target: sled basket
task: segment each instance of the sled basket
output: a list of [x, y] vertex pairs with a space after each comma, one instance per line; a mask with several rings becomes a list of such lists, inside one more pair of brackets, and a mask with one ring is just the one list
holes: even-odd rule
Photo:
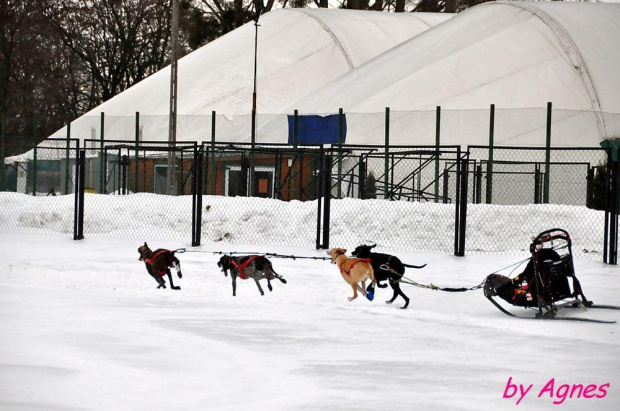
[[[498, 274], [493, 274], [488, 277], [484, 288], [485, 296], [489, 297], [498, 296], [514, 306], [526, 307], [538, 307], [541, 314], [543, 309], [552, 310], [555, 302], [581, 296], [584, 302], [586, 301], [574, 271], [571, 237], [564, 229], [555, 228], [541, 233], [534, 238], [530, 246], [531, 257], [524, 271], [512, 279]], [[572, 287], [568, 279], [572, 278]]]

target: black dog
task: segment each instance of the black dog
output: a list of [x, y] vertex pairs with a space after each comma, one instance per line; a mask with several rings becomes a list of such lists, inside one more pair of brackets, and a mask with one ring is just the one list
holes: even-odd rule
[[138, 251], [140, 255], [139, 261], [144, 261], [148, 272], [157, 282], [159, 284], [157, 288], [166, 288], [165, 282], [162, 276], [167, 275], [172, 289], [176, 290], [180, 290], [180, 286], [174, 286], [170, 268], [174, 268], [177, 272], [178, 277], [182, 278], [181, 266], [179, 260], [174, 255], [175, 251], [171, 251], [166, 249], [158, 249], [153, 252], [145, 242], [143, 246], [139, 247]]
[[403, 292], [400, 287], [400, 282], [405, 272], [405, 267], [416, 268], [422, 268], [426, 265], [420, 266], [409, 265], [403, 263], [396, 257], [391, 255], [371, 252], [372, 249], [376, 247], [376, 244], [372, 245], [359, 245], [351, 254], [358, 258], [370, 258], [374, 273], [375, 278], [377, 282], [377, 286], [381, 288], [386, 288], [388, 284], [380, 284], [381, 281], [390, 280], [388, 281], [394, 292], [393, 297], [385, 303], [392, 304], [399, 294], [405, 301], [405, 305], [400, 308], [405, 309], [408, 307], [410, 300]]
[[230, 269], [232, 281], [233, 296], [236, 296], [236, 278], [246, 279], [253, 278], [262, 296], [264, 293], [259, 283], [259, 280], [266, 278], [268, 283], [268, 288], [271, 293], [272, 289], [271, 280], [275, 278], [279, 279], [282, 283], [287, 284], [286, 280], [274, 271], [271, 263], [265, 256], [254, 255], [234, 257], [226, 255], [222, 256], [217, 264], [222, 270], [227, 277]]

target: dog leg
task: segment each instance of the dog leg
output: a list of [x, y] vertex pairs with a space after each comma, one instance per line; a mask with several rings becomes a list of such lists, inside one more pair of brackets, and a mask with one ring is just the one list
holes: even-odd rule
[[282, 283], [286, 284], [287, 282], [284, 278], [277, 273], [271, 268], [271, 272], [275, 278], [279, 279]]
[[173, 279], [171, 273], [169, 269], [167, 269], [166, 274], [168, 278], [170, 283], [171, 289], [175, 290], [179, 290], [182, 288], [179, 286], [175, 286], [173, 283]]
[[182, 275], [180, 262], [179, 260], [175, 258], [172, 262], [172, 266], [176, 271], [179, 278], [182, 278]]
[[233, 295], [234, 296], [236, 296], [236, 275], [231, 272], [232, 283]]
[[386, 301], [387, 304], [392, 304], [394, 302], [398, 295], [398, 291], [397, 291], [395, 286], [393, 285], [392, 284], [393, 291], [393, 295], [391, 299]]
[[267, 278], [268, 288], [271, 293], [273, 288], [272, 286], [269, 278]]
[[165, 282], [161, 276], [160, 276], [152, 274], [151, 275], [155, 280], [158, 284], [157, 289], [162, 288], [166, 288]]
[[397, 282], [395, 285], [395, 289], [397, 289], [399, 295], [405, 300], [405, 305], [400, 309], [407, 309], [407, 308], [409, 304], [410, 300], [403, 292], [399, 284]]
[[408, 307], [410, 300], [404, 293], [400, 287], [399, 283], [398, 282], [394, 282], [394, 283], [390, 281], [390, 284], [394, 291], [393, 296], [390, 300], [386, 301], [387, 304], [390, 304], [394, 302], [396, 298], [400, 295], [405, 301], [405, 305], [400, 309], [405, 309]]
[[350, 302], [354, 300], [358, 297], [357, 290], [358, 284], [354, 283], [355, 284], [351, 284], [351, 286], [353, 290], [353, 295], [352, 297], [348, 297], [348, 301]]
[[260, 285], [259, 281], [255, 276], [254, 278], [255, 282], [260, 292], [261, 296], [264, 296], [264, 292], [261, 286]]
[[362, 288], [362, 287], [358, 285], [357, 284], [356, 289], [365, 296], [367, 296], [367, 291]]

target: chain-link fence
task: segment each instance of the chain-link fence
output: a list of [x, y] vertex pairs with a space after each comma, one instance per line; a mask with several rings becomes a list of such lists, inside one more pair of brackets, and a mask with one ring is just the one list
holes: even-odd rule
[[362, 243], [376, 243], [380, 248], [409, 251], [430, 250], [444, 252], [453, 252], [455, 248], [455, 233], [458, 223], [455, 217], [459, 203], [457, 186], [459, 166], [460, 147], [441, 147], [440, 151], [433, 147], [392, 147], [370, 146], [344, 146], [332, 148], [331, 177], [332, 181], [330, 211], [330, 239], [333, 244], [349, 247], [354, 247]]
[[12, 147], [18, 151], [32, 150], [29, 153], [13, 157], [12, 161], [3, 163], [2, 189], [6, 198], [3, 205], [1, 231], [6, 232], [33, 233], [72, 233], [74, 229], [74, 200], [76, 173], [76, 159], [79, 147], [79, 141], [74, 139], [48, 139], [35, 146], [24, 141], [25, 145]]
[[282, 145], [263, 145], [252, 148], [251, 144], [205, 144], [204, 154], [206, 161], [204, 194], [202, 212], [201, 238], [207, 241], [223, 241], [245, 244], [254, 244], [266, 241], [273, 245], [286, 246], [312, 247], [316, 245], [317, 218], [318, 174], [324, 149], [317, 147], [294, 147]]
[[522, 233], [523, 238], [527, 238], [547, 229], [551, 226], [565, 228], [574, 238], [574, 252], [578, 255], [600, 259], [604, 251], [605, 207], [606, 193], [601, 187], [607, 166], [608, 154], [604, 149], [553, 148], [548, 150], [540, 148], [469, 146], [471, 165], [470, 173], [469, 198], [471, 203], [468, 208], [467, 227], [467, 249], [471, 252], [507, 251], [518, 250], [528, 251], [528, 243], [515, 244], [504, 234], [508, 231]]
[[198, 145], [194, 142], [177, 143], [172, 147], [169, 143], [89, 140], [84, 142], [84, 164], [83, 179], [84, 199], [83, 203], [84, 215], [84, 235], [93, 237], [162, 238], [190, 242], [192, 232], [193, 200], [196, 184], [196, 159], [198, 155]]
[[0, 229], [5, 232], [74, 232], [74, 237], [88, 236], [172, 239], [197, 245], [202, 241], [299, 247], [355, 246], [361, 243], [377, 243], [382, 249], [454, 253], [458, 255], [480, 252], [527, 252], [529, 238], [551, 227], [562, 227], [573, 235], [576, 255], [599, 259], [617, 244], [617, 209], [613, 208], [618, 175], [611, 175], [610, 152], [603, 149], [493, 147], [471, 146], [465, 151], [459, 146], [386, 146], [326, 145], [306, 146], [235, 143], [165, 143], [87, 139], [80, 151], [76, 139], [47, 140], [31, 151], [4, 162], [4, 190], [16, 193], [2, 193], [6, 206], [1, 215]]

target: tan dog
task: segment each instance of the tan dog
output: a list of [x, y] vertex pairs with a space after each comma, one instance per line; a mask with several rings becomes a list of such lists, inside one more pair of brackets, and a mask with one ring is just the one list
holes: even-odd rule
[[[368, 299], [372, 300], [376, 283], [372, 266], [369, 259], [351, 258], [347, 257], [345, 254], [347, 250], [340, 248], [333, 248], [326, 253], [332, 258], [332, 263], [337, 265], [343, 278], [353, 288], [353, 297], [349, 297], [348, 300], [352, 301], [358, 297], [358, 288]], [[365, 281], [369, 279], [372, 281], [372, 292], [366, 293]], [[361, 289], [358, 284], [361, 282], [362, 284]]]

